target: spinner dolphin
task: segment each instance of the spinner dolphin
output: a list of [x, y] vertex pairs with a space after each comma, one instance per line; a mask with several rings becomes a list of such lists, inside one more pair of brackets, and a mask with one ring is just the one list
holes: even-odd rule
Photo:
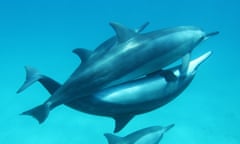
[[[114, 132], [118, 132], [136, 115], [145, 113], [158, 108], [166, 104], [171, 101], [175, 98], [190, 84], [196, 73], [197, 69], [201, 63], [205, 61], [211, 54], [211, 52], [208, 52], [193, 60], [185, 59], [182, 64], [172, 68], [165, 70], [161, 70], [150, 74], [144, 77], [121, 84], [103, 89], [87, 97], [83, 97], [64, 104], [76, 110], [91, 114], [103, 116], [112, 117], [115, 121], [115, 128]], [[27, 77], [30, 79], [35, 79], [35, 81], [39, 81], [50, 93], [50, 94], [54, 93], [54, 87], [60, 87], [60, 84], [51, 78], [41, 74], [32, 68], [26, 66]]]
[[[210, 36], [219, 33], [215, 32], [207, 34], [197, 27], [187, 26], [174, 27], [141, 34], [133, 30], [127, 28], [119, 24], [111, 23], [111, 25], [116, 33], [116, 42], [108, 48], [106, 52], [103, 54], [98, 51], [90, 52], [88, 50], [80, 49], [74, 50], [80, 57], [82, 61], [80, 66], [78, 67], [64, 84], [58, 87], [54, 87], [54, 92], [49, 99], [48, 99], [42, 104], [30, 110], [23, 113], [25, 115], [30, 115], [37, 119], [39, 123], [42, 123], [47, 117], [50, 111], [51, 110], [59, 105], [70, 103], [80, 98], [88, 97], [94, 93], [102, 89], [133, 80], [140, 77], [154, 72], [159, 70], [189, 53], [202, 41]], [[28, 81], [35, 81], [31, 79], [26, 81], [18, 92], [20, 92], [28, 86]]]

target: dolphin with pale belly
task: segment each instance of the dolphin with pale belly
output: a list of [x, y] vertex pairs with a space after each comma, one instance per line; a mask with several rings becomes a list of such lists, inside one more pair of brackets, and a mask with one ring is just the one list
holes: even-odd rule
[[[66, 104], [81, 99], [89, 99], [90, 96], [104, 88], [106, 88], [130, 81], [157, 71], [188, 54], [202, 41], [212, 35], [219, 34], [215, 32], [207, 34], [197, 27], [187, 26], [174, 27], [141, 34], [133, 30], [127, 28], [119, 24], [111, 23], [112, 26], [116, 33], [116, 42], [111, 45], [104, 54], [97, 51], [90, 52], [90, 51], [83, 49], [77, 49], [73, 51], [78, 54], [82, 61], [80, 66], [78, 67], [64, 84], [58, 87], [54, 87], [54, 92], [49, 99], [48, 99], [42, 104], [32, 109], [22, 113], [24, 115], [30, 115], [37, 119], [39, 123], [42, 123], [47, 117], [50, 111], [61, 104]], [[26, 81], [18, 91], [18, 93], [25, 89], [29, 85]], [[31, 79], [30, 81], [35, 81]]]
[[[76, 110], [91, 114], [99, 115], [104, 116], [111, 117], [115, 119], [115, 128], [114, 132], [118, 132], [136, 115], [145, 113], [158, 108], [166, 104], [178, 96], [190, 83], [194, 77], [199, 66], [203, 62], [211, 55], [211, 52], [208, 52], [193, 60], [188, 59], [184, 59], [183, 64], [174, 67], [166, 70], [161, 70], [150, 74], [142, 78], [141, 78], [121, 84], [107, 88], [105, 88], [87, 97], [83, 97], [64, 104]], [[50, 94], [54, 93], [54, 89], [57, 87], [61, 87], [61, 84], [50, 78], [37, 72], [37, 71], [30, 67], [26, 67], [27, 77], [30, 80], [39, 81], [50, 93]]]

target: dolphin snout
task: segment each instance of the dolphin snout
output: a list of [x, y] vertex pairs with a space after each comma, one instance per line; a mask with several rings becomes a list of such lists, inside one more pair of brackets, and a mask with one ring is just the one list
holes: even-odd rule
[[206, 37], [214, 36], [219, 34], [221, 32], [218, 31], [214, 31], [216, 32], [211, 32], [206, 34]]
[[165, 132], [166, 132], [170, 129], [175, 126], [175, 124], [171, 124], [171, 125], [165, 127]]
[[213, 31], [215, 32], [211, 32], [206, 34], [205, 35], [203, 38], [203, 40], [205, 40], [212, 36], [218, 35], [220, 32], [218, 31]]

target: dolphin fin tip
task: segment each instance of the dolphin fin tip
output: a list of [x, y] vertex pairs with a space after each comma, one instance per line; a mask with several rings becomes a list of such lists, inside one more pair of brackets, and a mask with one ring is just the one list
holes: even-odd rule
[[20, 93], [30, 86], [37, 81], [42, 78], [42, 75], [39, 74], [37, 70], [29, 66], [25, 66], [24, 69], [25, 67], [26, 74], [26, 78], [24, 82], [20, 88], [18, 89], [16, 93], [18, 93], [16, 94]]
[[126, 126], [126, 124], [135, 116], [129, 115], [125, 116], [117, 117], [113, 118], [115, 119], [115, 126], [114, 133], [117, 133], [118, 132]]
[[[125, 42], [126, 41], [137, 35], [137, 32], [122, 25], [118, 23], [112, 22], [109, 23], [114, 30], [115, 32], [119, 43]], [[143, 28], [144, 30], [144, 27]]]
[[83, 62], [87, 61], [87, 60], [91, 55], [92, 53], [93, 52], [87, 49], [81, 48], [76, 48], [71, 51], [76, 54], [81, 60]]

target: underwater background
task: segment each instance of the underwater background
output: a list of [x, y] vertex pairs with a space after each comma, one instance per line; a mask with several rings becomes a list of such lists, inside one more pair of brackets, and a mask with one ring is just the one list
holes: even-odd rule
[[33, 117], [19, 115], [20, 113], [38, 105], [45, 101], [50, 95], [38, 82], [19, 95], [15, 93], [25, 79], [24, 65], [36, 67], [40, 72], [49, 76], [62, 83], [66, 80], [80, 63], [79, 58], [71, 52], [74, 48], [87, 48], [92, 50], [115, 33], [108, 23], [112, 21], [121, 23], [131, 28], [136, 28], [149, 20], [150, 24], [143, 32], [146, 32], [163, 28], [184, 25], [193, 25], [201, 27], [207, 32], [220, 31], [220, 34], [205, 41], [193, 51], [193, 57], [199, 56], [207, 51], [212, 50], [213, 54], [198, 70], [196, 77], [186, 90], [172, 102], [154, 111], [137, 116], [121, 131], [116, 135], [123, 136], [145, 127], [156, 125], [164, 126], [174, 123], [175, 127], [166, 133], [160, 144], [167, 144], [240, 144], [240, 65], [240, 49], [239, 45], [240, 39], [239, 35], [240, 31], [240, 2], [236, 0], [183, 0], [179, 1], [175, 0], [124, 0], [118, 1], [100, 0], [43, 0], [39, 1], [29, 0], [9, 0], [0, 2], [0, 99], [0, 144], [103, 144], [107, 144], [104, 133], [111, 133], [114, 128], [114, 121], [110, 118], [91, 115], [73, 110], [63, 105], [53, 110], [46, 121], [40, 125]]

